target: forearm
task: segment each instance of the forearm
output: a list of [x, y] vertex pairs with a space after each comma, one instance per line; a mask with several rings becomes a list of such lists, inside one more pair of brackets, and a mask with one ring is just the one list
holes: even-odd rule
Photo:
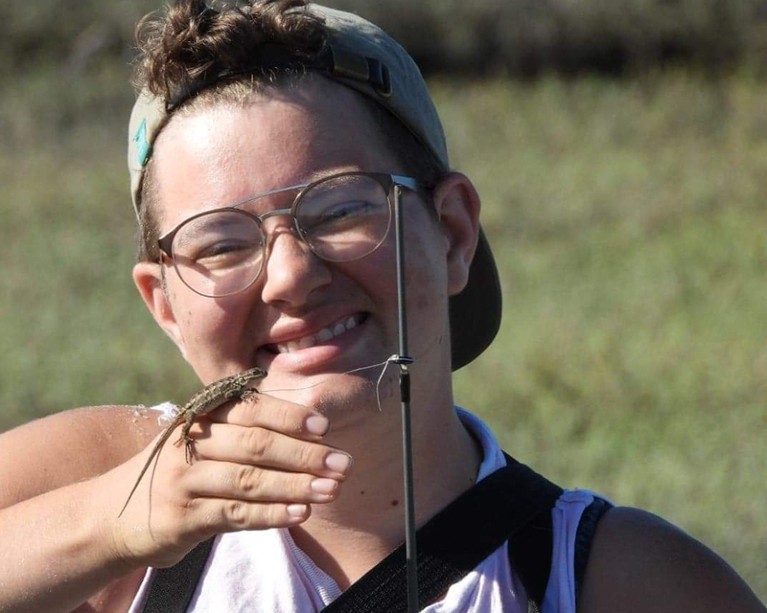
[[135, 569], [118, 555], [110, 534], [99, 514], [99, 502], [95, 500], [93, 482], [87, 481], [56, 490], [0, 510], [0, 574], [0, 612], [64, 612], [71, 611], [101, 589]]

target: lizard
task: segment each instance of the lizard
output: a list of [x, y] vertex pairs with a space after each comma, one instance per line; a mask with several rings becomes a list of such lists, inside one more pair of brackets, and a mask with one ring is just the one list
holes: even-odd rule
[[187, 463], [191, 463], [193, 442], [189, 432], [196, 418], [212, 411], [228, 401], [243, 398], [247, 393], [257, 391], [249, 386], [252, 381], [265, 377], [267, 373], [264, 369], [256, 367], [212, 382], [193, 395], [178, 411], [172, 422], [165, 428], [152, 450], [129, 494], [118, 516], [122, 515], [148, 469], [176, 428], [182, 426], [178, 443], [184, 442], [185, 446], [185, 455]]

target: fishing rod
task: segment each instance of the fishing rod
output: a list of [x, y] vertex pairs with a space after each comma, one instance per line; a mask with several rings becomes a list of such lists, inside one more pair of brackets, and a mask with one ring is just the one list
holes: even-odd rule
[[410, 377], [409, 366], [414, 360], [408, 353], [406, 310], [405, 265], [403, 222], [401, 207], [402, 188], [398, 184], [393, 185], [394, 194], [394, 211], [398, 314], [399, 342], [399, 354], [391, 357], [391, 361], [399, 365], [399, 382], [401, 406], [404, 496], [405, 500], [405, 536], [407, 599], [407, 613], [415, 613], [419, 610], [418, 599], [418, 584], [414, 489], [412, 440], [410, 406]]

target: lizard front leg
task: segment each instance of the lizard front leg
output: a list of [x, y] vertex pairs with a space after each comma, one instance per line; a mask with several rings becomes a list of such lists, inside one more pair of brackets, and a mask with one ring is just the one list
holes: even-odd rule
[[194, 450], [194, 443], [193, 438], [189, 436], [189, 432], [197, 416], [190, 411], [184, 417], [184, 421], [177, 444], [183, 443], [185, 447], [185, 459], [187, 464], [191, 464]]
[[248, 388], [241, 389], [236, 388], [226, 391], [223, 395], [216, 403], [206, 407], [202, 411], [187, 410], [184, 415], [183, 425], [181, 431], [177, 444], [183, 443], [185, 447], [185, 457], [187, 464], [191, 464], [194, 453], [194, 440], [189, 434], [191, 428], [198, 416], [205, 414], [229, 400], [242, 399], [258, 393], [257, 390]]

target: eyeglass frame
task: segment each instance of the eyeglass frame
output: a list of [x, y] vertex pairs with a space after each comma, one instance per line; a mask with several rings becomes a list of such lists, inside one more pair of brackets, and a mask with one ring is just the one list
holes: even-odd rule
[[[201, 296], [219, 298], [237, 294], [251, 287], [261, 275], [268, 255], [269, 238], [263, 228], [264, 220], [278, 216], [291, 216], [296, 236], [309, 247], [310, 252], [324, 261], [355, 261], [375, 252], [388, 237], [394, 212], [391, 197], [392, 193], [399, 199], [400, 192], [397, 187], [404, 188], [414, 192], [424, 192], [427, 188], [414, 177], [399, 174], [364, 171], [347, 171], [321, 177], [313, 181], [267, 191], [248, 196], [230, 205], [200, 212], [189, 217], [179, 223], [157, 240], [157, 244], [160, 250], [160, 265], [163, 261], [163, 256], [171, 260], [178, 276], [189, 289]], [[346, 176], [364, 176], [374, 179], [386, 192], [386, 198], [390, 211], [390, 221], [386, 231], [378, 245], [371, 251], [359, 257], [348, 260], [329, 260], [317, 253], [309, 242], [304, 238], [302, 229], [298, 224], [296, 212], [306, 194], [321, 183]], [[264, 253], [262, 262], [256, 275], [247, 285], [235, 291], [219, 295], [206, 294], [192, 287], [185, 279], [183, 274], [179, 271], [177, 263], [173, 255], [173, 241], [177, 233], [188, 223], [203, 216], [225, 211], [236, 211], [254, 220], [264, 239]], [[262, 198], [295, 190], [299, 190], [289, 207], [276, 209], [257, 215], [241, 208], [245, 204]]]

